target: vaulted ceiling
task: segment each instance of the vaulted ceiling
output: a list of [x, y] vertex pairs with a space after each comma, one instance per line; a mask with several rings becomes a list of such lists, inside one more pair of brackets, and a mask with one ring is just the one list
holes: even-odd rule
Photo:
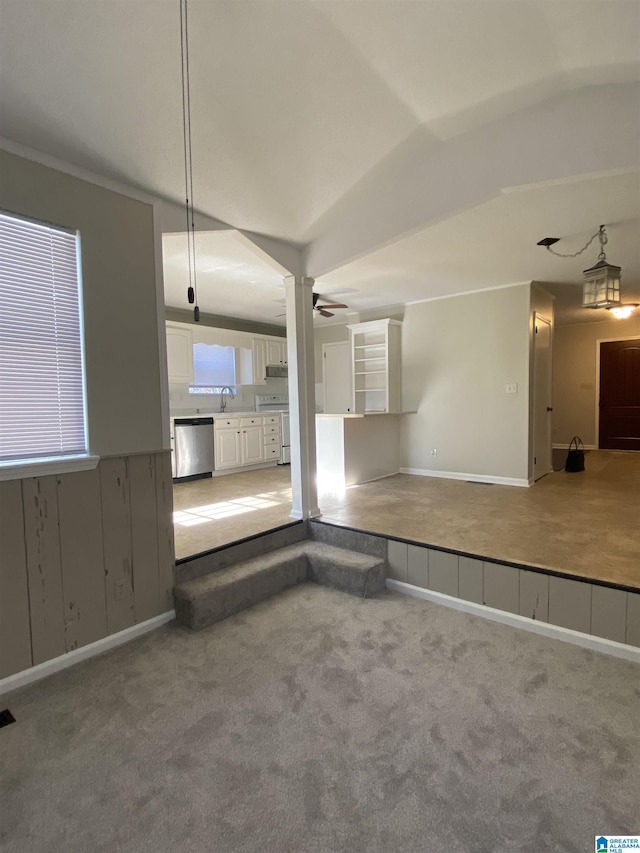
[[[234, 228], [267, 235], [303, 248], [310, 273], [319, 278], [319, 290], [348, 291], [355, 310], [533, 279], [569, 286], [578, 282], [582, 259], [566, 264], [534, 246], [543, 235], [562, 237], [568, 252], [580, 247], [603, 221], [609, 226], [610, 258], [624, 267], [624, 287], [640, 301], [638, 82], [640, 78], [640, 4], [633, 0], [281, 0], [189, 0], [189, 20], [195, 205], [201, 212]], [[178, 0], [0, 0], [1, 113], [3, 137], [174, 202], [183, 200], [182, 121]], [[219, 314], [257, 311], [261, 300], [259, 266], [247, 271], [253, 295], [224, 307], [224, 293], [243, 286], [234, 242], [228, 240], [228, 280], [223, 256], [201, 276], [201, 290]], [[265, 264], [264, 305], [277, 309], [272, 270]], [[165, 245], [179, 278], [179, 245]]]

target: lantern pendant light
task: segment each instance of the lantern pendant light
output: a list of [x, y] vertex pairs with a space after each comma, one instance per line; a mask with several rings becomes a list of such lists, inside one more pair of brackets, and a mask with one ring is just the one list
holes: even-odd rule
[[612, 309], [621, 306], [620, 282], [621, 278], [621, 267], [608, 263], [604, 247], [608, 243], [604, 225], [601, 225], [598, 234], [601, 246], [601, 250], [598, 256], [598, 262], [593, 266], [583, 271], [584, 280], [583, 285], [583, 295], [582, 308], [605, 308]]

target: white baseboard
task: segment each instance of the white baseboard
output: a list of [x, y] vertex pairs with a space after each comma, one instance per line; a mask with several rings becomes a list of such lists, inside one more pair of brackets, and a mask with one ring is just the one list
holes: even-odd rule
[[72, 666], [77, 663], [105, 652], [139, 637], [162, 626], [175, 618], [175, 609], [130, 627], [122, 631], [99, 640], [55, 658], [0, 680], [0, 695], [34, 682]]
[[386, 585], [389, 589], [421, 599], [426, 600], [464, 612], [554, 639], [570, 643], [598, 652], [625, 659], [640, 664], [640, 648], [579, 632], [574, 630], [535, 620], [522, 616], [415, 586], [401, 581], [387, 579]]
[[480, 483], [486, 483], [522, 487], [529, 487], [531, 482], [526, 478], [517, 478], [499, 477], [491, 475], [481, 475], [465, 473], [415, 468], [409, 468], [401, 467], [399, 473], [458, 480]]
[[[553, 449], [564, 449], [568, 450], [570, 446], [569, 444], [559, 443], [558, 444], [554, 443], [552, 446]], [[597, 449], [595, 445], [584, 444], [584, 450], [595, 450]]]

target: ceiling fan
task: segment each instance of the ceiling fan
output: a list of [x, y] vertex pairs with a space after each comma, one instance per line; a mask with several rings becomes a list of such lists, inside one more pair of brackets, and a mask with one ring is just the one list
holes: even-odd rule
[[331, 303], [320, 305], [317, 304], [320, 299], [324, 299], [326, 298], [317, 293], [313, 293], [313, 309], [319, 312], [323, 317], [331, 317], [335, 315], [326, 309], [341, 309], [348, 308], [347, 304], [339, 303]]
[[[326, 309], [344, 309], [349, 307], [348, 305], [341, 303], [328, 303], [320, 305], [319, 306], [317, 301], [327, 299], [320, 294], [313, 292], [313, 309], [325, 317], [331, 317], [335, 315]], [[277, 317], [284, 316], [286, 314], [281, 314]]]

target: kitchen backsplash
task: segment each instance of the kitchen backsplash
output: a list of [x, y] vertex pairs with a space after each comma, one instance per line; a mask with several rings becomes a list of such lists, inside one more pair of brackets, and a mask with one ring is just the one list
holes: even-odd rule
[[[188, 385], [181, 383], [170, 383], [169, 388], [170, 415], [182, 413], [189, 414], [208, 414], [220, 411], [220, 395], [190, 395], [188, 391]], [[268, 378], [265, 384], [238, 386], [234, 400], [225, 394], [227, 412], [240, 411], [253, 411], [255, 407], [255, 396], [261, 394], [288, 394], [288, 384], [287, 379], [279, 378]]]

